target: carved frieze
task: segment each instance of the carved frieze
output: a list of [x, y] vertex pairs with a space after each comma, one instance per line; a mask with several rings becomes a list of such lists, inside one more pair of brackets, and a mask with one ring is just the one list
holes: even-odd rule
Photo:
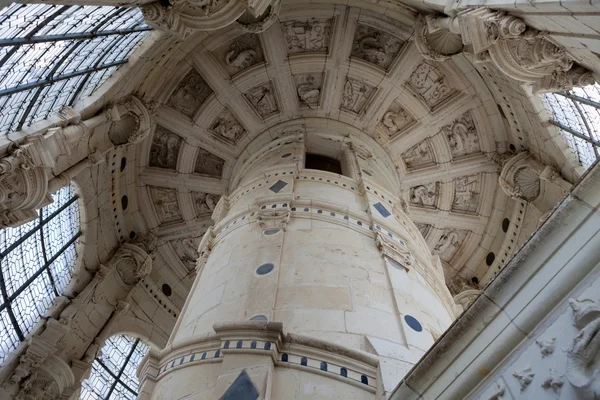
[[435, 162], [433, 151], [430, 145], [428, 140], [425, 140], [413, 146], [403, 153], [402, 152], [402, 157], [406, 166], [407, 170], [412, 170], [431, 165]]
[[246, 131], [242, 125], [239, 122], [232, 112], [225, 108], [218, 116], [216, 120], [212, 124], [210, 129], [216, 133], [224, 138], [236, 143], [237, 141]]
[[214, 210], [218, 202], [220, 197], [219, 195], [200, 192], [192, 192], [192, 196], [197, 216], [210, 216]]
[[201, 238], [202, 237], [187, 237], [183, 238], [177, 239], [170, 242], [175, 252], [181, 261], [190, 271], [194, 270], [198, 256], [199, 258], [198, 248]]
[[323, 74], [300, 74], [294, 75], [294, 79], [298, 98], [301, 105], [307, 106], [311, 108], [318, 107], [320, 99], [323, 78]]
[[177, 161], [182, 142], [182, 138], [176, 134], [158, 125], [157, 125], [154, 133], [153, 140], [150, 152], [149, 162], [149, 166], [176, 170], [177, 165]]
[[190, 118], [192, 118], [196, 112], [200, 107], [213, 92], [209, 85], [204, 80], [194, 68], [178, 83], [167, 104], [171, 106]]
[[332, 32], [332, 27], [333, 19], [319, 19], [312, 18], [304, 20], [297, 20], [285, 21], [280, 24], [286, 41], [288, 53], [292, 54], [306, 52], [327, 52], [329, 48]]
[[363, 111], [371, 97], [375, 92], [376, 88], [367, 84], [363, 81], [355, 78], [347, 77], [343, 90], [341, 105], [341, 109], [357, 114]]
[[440, 256], [443, 261], [450, 262], [452, 258], [458, 249], [462, 244], [468, 233], [468, 231], [459, 229], [446, 228], [440, 236], [432, 252]]
[[468, 111], [459, 118], [455, 120], [450, 124], [444, 126], [441, 131], [448, 141], [452, 154], [454, 158], [469, 154], [480, 152], [480, 148], [479, 139], [474, 121], [470, 111]]
[[416, 186], [410, 188], [410, 203], [413, 205], [429, 207], [435, 207], [437, 200], [439, 192], [439, 183], [435, 182]]
[[176, 222], [182, 220], [178, 199], [177, 191], [174, 189], [158, 187], [151, 187], [151, 194], [160, 223]]
[[418, 66], [409, 78], [408, 84], [422, 99], [431, 109], [439, 105], [445, 100], [451, 97], [456, 91], [447, 78], [440, 70], [429, 63], [425, 62]]
[[455, 191], [452, 206], [452, 210], [454, 211], [470, 213], [476, 213], [479, 204], [480, 194], [480, 179], [479, 175], [472, 175], [470, 176], [465, 176], [455, 179]]
[[279, 110], [273, 86], [271, 82], [267, 82], [254, 87], [244, 94], [245, 97], [258, 114], [263, 118], [266, 118], [280, 111]]
[[352, 49], [351, 56], [364, 60], [387, 70], [390, 66], [404, 45], [404, 41], [386, 32], [376, 28], [358, 23], [356, 30]]
[[408, 127], [415, 123], [414, 117], [401, 106], [398, 103], [394, 102], [383, 116], [378, 124], [378, 128], [384, 132], [389, 138], [393, 137]]
[[228, 43], [215, 50], [213, 54], [217, 60], [221, 61], [224, 68], [230, 76], [232, 76], [248, 68], [265, 61], [261, 43], [257, 34], [246, 33], [237, 37]]
[[202, 148], [198, 148], [198, 153], [195, 165], [194, 172], [200, 174], [220, 178], [222, 174], [225, 161], [219, 157]]

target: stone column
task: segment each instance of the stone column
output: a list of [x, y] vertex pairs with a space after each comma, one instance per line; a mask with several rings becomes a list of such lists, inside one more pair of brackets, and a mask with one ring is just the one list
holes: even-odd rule
[[[293, 131], [267, 143], [265, 134], [248, 146], [252, 151], [234, 167], [233, 191], [220, 200], [213, 213], [214, 224], [204, 236], [199, 249], [198, 274], [167, 346], [160, 354], [151, 354], [140, 368], [143, 373], [140, 391], [142, 399], [182, 398], [241, 399], [373, 399], [386, 394], [434, 342], [431, 332], [443, 332], [453, 320], [453, 300], [445, 284], [439, 259], [432, 256], [418, 230], [399, 206], [398, 190], [392, 163], [377, 157], [385, 152], [373, 140], [363, 143], [355, 137], [345, 141]], [[305, 148], [320, 149], [321, 154], [347, 162], [341, 169], [357, 179], [328, 172], [304, 168]]]

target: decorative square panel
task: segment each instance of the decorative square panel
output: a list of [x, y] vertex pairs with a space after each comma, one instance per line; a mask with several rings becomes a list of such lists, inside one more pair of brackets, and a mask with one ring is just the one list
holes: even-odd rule
[[472, 175], [470, 176], [465, 176], [455, 179], [455, 191], [452, 206], [452, 210], [455, 211], [469, 213], [476, 213], [479, 204], [480, 194], [480, 175]]
[[156, 167], [176, 170], [178, 155], [181, 147], [182, 139], [181, 137], [165, 128], [157, 125], [154, 134], [149, 159], [149, 165], [152, 167]]
[[197, 173], [210, 176], [219, 178], [221, 177], [225, 161], [217, 156], [199, 147], [194, 172]]
[[398, 38], [388, 33], [376, 28], [366, 25], [358, 24], [355, 34], [351, 56], [364, 60], [387, 70], [401, 50], [405, 42]]
[[409, 78], [408, 84], [423, 100], [430, 108], [433, 108], [452, 96], [456, 91], [454, 87], [450, 84], [448, 79], [439, 69], [428, 63], [424, 62], [418, 66]]
[[212, 124], [210, 129], [214, 132], [222, 137], [235, 143], [246, 131], [242, 125], [239, 122], [232, 112], [227, 109], [224, 109], [217, 118]]
[[212, 194], [201, 192], [192, 192], [192, 196], [196, 213], [198, 217], [211, 215], [215, 208], [220, 198], [220, 195]]
[[275, 95], [272, 83], [268, 82], [254, 87], [244, 94], [244, 95], [254, 109], [262, 118], [266, 118], [278, 112], [279, 112], [278, 106]]
[[198, 248], [201, 238], [202, 237], [187, 237], [174, 240], [169, 242], [173, 248], [175, 252], [181, 261], [190, 271], [194, 270], [196, 262], [199, 256], [198, 252]]
[[159, 187], [151, 187], [151, 195], [159, 220], [161, 224], [165, 223], [181, 221], [182, 219], [181, 213], [178, 202], [177, 191], [174, 189]]
[[274, 192], [277, 193], [278, 193], [284, 188], [288, 185], [288, 183], [282, 180], [279, 180], [273, 184], [269, 189]]
[[450, 262], [453, 257], [458, 249], [464, 241], [469, 231], [459, 229], [447, 228], [444, 229], [432, 251], [432, 253], [440, 256], [443, 261]]
[[281, 26], [286, 42], [288, 53], [292, 54], [306, 52], [327, 52], [329, 48], [332, 34], [333, 19], [319, 19], [311, 18], [304, 20], [294, 20], [282, 22]]
[[206, 100], [206, 99], [214, 92], [193, 67], [192, 69], [179, 83], [170, 98], [167, 104], [178, 110], [183, 114], [191, 118]]
[[398, 103], [394, 102], [383, 116], [378, 125], [378, 128], [384, 132], [388, 137], [392, 137], [399, 133], [416, 122], [413, 116], [409, 113], [401, 106]]
[[455, 120], [450, 124], [446, 125], [442, 128], [443, 135], [447, 138], [453, 157], [459, 157], [464, 155], [476, 153], [480, 152], [479, 138], [477, 133], [475, 124], [471, 112], [468, 111], [459, 118]]
[[439, 192], [439, 184], [435, 182], [416, 186], [410, 188], [410, 203], [414, 205], [428, 207], [435, 207], [436, 205]]
[[294, 75], [294, 79], [298, 98], [301, 104], [310, 107], [318, 107], [320, 100], [323, 78], [323, 74], [306, 74]]
[[212, 53], [231, 77], [232, 76], [248, 68], [265, 61], [261, 43], [257, 35], [249, 33], [237, 37], [227, 44], [220, 47]]
[[426, 239], [428, 234], [431, 229], [431, 225], [422, 223], [415, 223], [415, 225], [419, 231], [422, 236], [422, 237]]
[[363, 111], [367, 103], [375, 92], [375, 87], [368, 85], [364, 81], [354, 78], [347, 77], [343, 90], [342, 96], [341, 109], [358, 114]]
[[435, 161], [433, 151], [430, 145], [428, 140], [425, 140], [413, 146], [403, 153], [401, 155], [408, 170], [416, 169], [434, 164]]

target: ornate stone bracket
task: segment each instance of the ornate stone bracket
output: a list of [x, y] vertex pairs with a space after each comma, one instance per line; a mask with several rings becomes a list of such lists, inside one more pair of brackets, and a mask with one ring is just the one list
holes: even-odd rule
[[549, 36], [532, 28], [528, 28], [523, 20], [505, 13], [484, 8], [460, 12], [456, 17], [436, 16], [426, 16], [424, 23], [422, 19], [416, 25], [415, 40], [416, 46], [424, 57], [431, 60], [440, 61], [462, 53], [472, 54], [477, 62], [491, 62], [506, 75], [518, 81], [532, 84], [535, 93], [563, 90], [568, 90], [575, 87], [593, 84], [596, 79], [591, 71], [574, 64], [566, 49], [552, 41]]
[[256, 220], [259, 225], [263, 231], [267, 230], [278, 229], [285, 230], [291, 216], [291, 212], [288, 208], [283, 210], [258, 210]]
[[218, 223], [220, 220], [226, 216], [229, 210], [230, 205], [229, 201], [229, 197], [225, 195], [221, 196], [214, 209], [211, 218], [212, 219], [214, 223]]
[[243, 30], [256, 33], [266, 30], [276, 19], [279, 9], [279, 0], [172, 0], [168, 6], [164, 2], [158, 1], [142, 6], [142, 12], [148, 24], [156, 28], [185, 38], [198, 31], [209, 31], [223, 28], [235, 23]]
[[196, 271], [198, 275], [200, 275], [206, 263], [214, 245], [215, 235], [214, 229], [211, 225], [204, 234], [201, 241], [199, 246], [198, 251], [199, 256], [196, 262]]
[[389, 258], [402, 265], [408, 270], [412, 267], [413, 259], [409, 251], [399, 246], [385, 235], [378, 231], [376, 239], [376, 244], [379, 249], [384, 256]]

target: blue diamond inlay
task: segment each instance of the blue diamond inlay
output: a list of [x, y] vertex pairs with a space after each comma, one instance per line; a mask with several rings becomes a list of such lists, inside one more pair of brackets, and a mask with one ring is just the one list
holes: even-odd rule
[[286, 185], [287, 187], [287, 182], [280, 180], [279, 180], [273, 184], [269, 189], [274, 192], [277, 193], [281, 191]]
[[259, 398], [259, 394], [245, 370], [240, 373], [240, 374], [223, 395], [219, 400], [255, 400]]
[[385, 218], [389, 217], [391, 214], [387, 209], [380, 201], [372, 206]]

